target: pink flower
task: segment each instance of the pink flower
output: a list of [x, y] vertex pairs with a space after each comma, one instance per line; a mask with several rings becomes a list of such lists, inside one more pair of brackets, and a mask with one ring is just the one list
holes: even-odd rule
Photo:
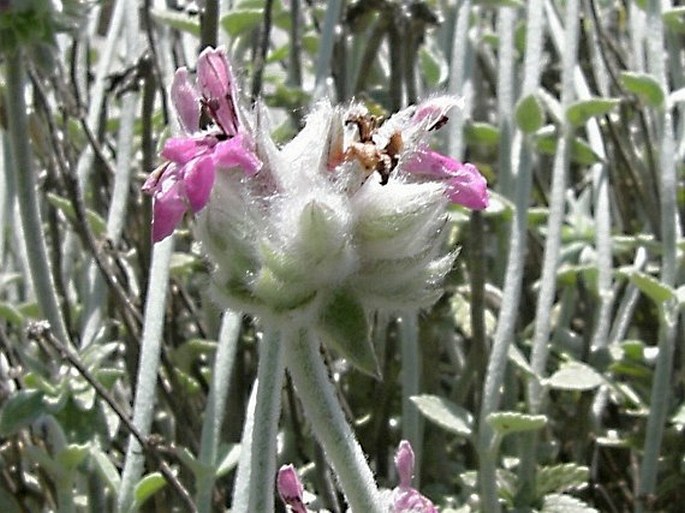
[[308, 513], [303, 501], [303, 495], [304, 489], [294, 468], [293, 465], [284, 465], [279, 470], [277, 476], [277, 488], [280, 498], [286, 506], [290, 506], [290, 510], [294, 513]]
[[447, 185], [447, 194], [451, 202], [459, 204], [471, 209], [480, 210], [488, 207], [489, 197], [486, 181], [473, 164], [468, 163], [464, 164], [450, 157], [432, 150], [426, 146], [422, 146], [412, 155], [406, 164], [404, 169], [411, 173], [439, 179], [445, 181]]
[[[180, 222], [187, 211], [195, 214], [204, 208], [209, 200], [217, 171], [239, 168], [248, 176], [256, 174], [262, 166], [254, 151], [252, 139], [243, 130], [239, 121], [236, 103], [237, 92], [231, 69], [223, 50], [207, 48], [199, 56], [197, 66], [197, 87], [190, 81], [186, 67], [177, 70], [171, 88], [171, 97], [184, 135], [167, 139], [161, 154], [167, 160], [144, 182], [143, 191], [153, 196], [152, 240], [157, 242], [169, 236]], [[200, 119], [203, 112], [214, 122], [207, 131], [200, 131]]]
[[414, 454], [411, 445], [407, 440], [401, 441], [395, 456], [395, 464], [398, 472], [400, 484], [393, 491], [393, 513], [438, 513], [437, 509], [430, 500], [411, 486], [413, 475], [415, 460]]

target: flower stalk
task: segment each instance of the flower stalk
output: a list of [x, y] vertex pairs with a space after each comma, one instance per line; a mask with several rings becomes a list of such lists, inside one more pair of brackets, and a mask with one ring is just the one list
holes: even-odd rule
[[362, 449], [346, 419], [338, 401], [335, 390], [329, 379], [327, 370], [321, 358], [318, 339], [309, 331], [304, 329], [294, 331], [282, 342], [287, 346], [286, 355], [286, 364], [307, 417], [329, 460], [339, 480], [353, 513], [384, 513], [380, 495]]
[[36, 191], [36, 179], [28, 132], [27, 107], [25, 99], [25, 55], [21, 48], [8, 52], [5, 69], [6, 77], [6, 104], [8, 119], [13, 120], [8, 126], [11, 152], [13, 163], [10, 167], [13, 172], [16, 194], [26, 246], [29, 250], [27, 254], [36, 299], [44, 316], [48, 319], [55, 335], [66, 344], [70, 339], [62, 313], [53, 278], [49, 265], [41, 218]]

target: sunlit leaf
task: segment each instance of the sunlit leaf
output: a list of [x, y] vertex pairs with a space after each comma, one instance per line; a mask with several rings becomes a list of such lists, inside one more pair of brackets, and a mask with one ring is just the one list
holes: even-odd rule
[[526, 133], [533, 133], [542, 127], [544, 120], [544, 112], [540, 103], [535, 95], [528, 95], [519, 101], [516, 107], [515, 116], [517, 124], [522, 131]]
[[614, 108], [620, 103], [620, 99], [610, 98], [593, 98], [593, 99], [577, 101], [568, 107], [566, 113], [567, 120], [572, 124], [578, 126], [585, 124], [590, 118], [603, 116]]
[[419, 395], [411, 397], [411, 400], [425, 417], [441, 427], [449, 431], [465, 437], [471, 436], [473, 425], [473, 417], [469, 411], [442, 397], [433, 395]]
[[675, 297], [675, 291], [671, 288], [650, 275], [639, 271], [636, 271], [631, 274], [630, 279], [644, 294], [657, 304], [663, 303]]
[[564, 364], [549, 378], [545, 382], [550, 388], [565, 390], [574, 390], [581, 391], [594, 389], [603, 383], [603, 379], [601, 375], [590, 366], [579, 362], [570, 362]]
[[622, 72], [620, 76], [621, 83], [629, 91], [637, 95], [641, 100], [654, 107], [660, 107], [664, 102], [665, 94], [656, 78], [649, 74], [644, 73], [626, 72]]
[[138, 509], [143, 504], [151, 497], [166, 485], [166, 481], [160, 472], [153, 472], [142, 478], [135, 487], [134, 495], [135, 503], [134, 509]]
[[537, 430], [543, 428], [547, 423], [547, 417], [544, 415], [535, 415], [527, 414], [511, 411], [499, 411], [489, 414], [486, 420], [491, 427], [497, 432], [502, 435], [518, 432]]

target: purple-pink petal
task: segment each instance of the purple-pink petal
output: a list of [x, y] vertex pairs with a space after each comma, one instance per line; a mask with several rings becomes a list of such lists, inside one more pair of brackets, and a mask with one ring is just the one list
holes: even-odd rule
[[262, 163], [251, 148], [251, 145], [247, 137], [242, 134], [238, 134], [227, 140], [217, 143], [213, 151], [214, 162], [218, 168], [228, 169], [238, 167], [242, 168], [246, 176], [253, 176], [261, 169]]
[[207, 147], [201, 139], [190, 137], [182, 136], [180, 137], [170, 137], [165, 143], [161, 153], [164, 158], [180, 165], [184, 165], [206, 151]]
[[200, 118], [200, 96], [194, 85], [190, 81], [188, 77], [188, 71], [185, 67], [181, 67], [175, 73], [170, 93], [180, 123], [185, 132], [189, 134], [196, 132], [199, 128]]
[[426, 122], [429, 128], [436, 127], [436, 123], [440, 122], [452, 108], [460, 104], [460, 100], [454, 96], [439, 96], [430, 98], [417, 105], [416, 109], [412, 117], [412, 122], [417, 123]]
[[277, 476], [277, 489], [280, 497], [284, 504], [290, 506], [293, 513], [306, 513], [306, 508], [303, 501], [303, 495], [304, 489], [294, 468], [292, 465], [284, 465], [279, 470]]
[[415, 458], [411, 445], [407, 440], [402, 440], [395, 455], [394, 462], [399, 476], [400, 486], [406, 487], [411, 486], [411, 482], [413, 477]]
[[186, 164], [184, 171], [183, 182], [187, 199], [190, 207], [193, 213], [199, 212], [208, 203], [215, 178], [215, 167], [211, 157], [205, 156], [197, 159]]
[[453, 203], [457, 203], [473, 210], [481, 210], [487, 208], [489, 201], [489, 196], [486, 181], [474, 165], [467, 163], [460, 166], [448, 181], [448, 196]]
[[451, 201], [472, 209], [479, 210], [486, 208], [489, 203], [489, 196], [487, 188], [487, 182], [474, 165], [468, 163], [464, 164], [456, 160], [425, 147], [418, 150], [407, 162], [404, 169], [411, 173], [430, 177], [447, 182], [447, 194]]
[[393, 513], [439, 513], [431, 501], [417, 490], [411, 486], [414, 471], [415, 457], [411, 445], [407, 440], [401, 441], [395, 456], [395, 463], [399, 477], [400, 485], [393, 490]]
[[187, 204], [181, 182], [175, 182], [165, 190], [159, 190], [154, 196], [152, 231], [152, 238], [153, 242], [158, 242], [171, 235], [182, 219], [187, 208]]
[[215, 49], [208, 47], [198, 56], [197, 69], [197, 79], [199, 88], [209, 110], [226, 135], [231, 136], [237, 134], [238, 122], [234, 97], [236, 93], [232, 71], [223, 48]]

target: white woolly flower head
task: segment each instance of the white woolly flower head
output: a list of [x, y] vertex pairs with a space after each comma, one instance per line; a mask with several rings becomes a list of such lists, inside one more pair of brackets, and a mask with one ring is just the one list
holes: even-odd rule
[[[444, 237], [451, 183], [443, 175], [446, 162], [462, 165], [427, 148], [426, 134], [444, 121], [446, 100], [441, 99], [434, 108], [411, 107], [381, 123], [358, 104], [345, 109], [322, 102], [316, 105], [298, 136], [280, 149], [272, 142], [264, 113], [258, 111], [252, 132], [256, 154], [263, 168], [254, 176], [232, 171], [217, 173], [208, 204], [198, 217], [198, 232], [215, 267], [213, 281], [218, 297], [230, 307], [257, 315], [272, 322], [284, 321], [315, 327], [336, 346], [341, 339], [366, 337], [368, 313], [374, 310], [395, 311], [429, 306], [441, 296], [443, 279], [451, 268], [455, 255], [445, 248]], [[356, 363], [372, 372], [375, 359], [361, 351]]]

